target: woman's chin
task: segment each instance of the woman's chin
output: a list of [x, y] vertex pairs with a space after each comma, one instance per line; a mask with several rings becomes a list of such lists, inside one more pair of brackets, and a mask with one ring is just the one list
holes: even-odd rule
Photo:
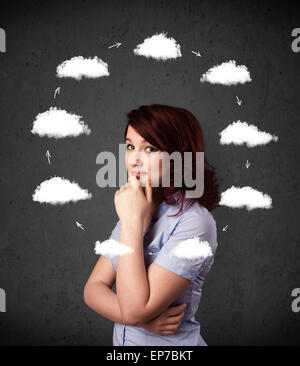
[[146, 185], [147, 180], [146, 176], [142, 175], [144, 176], [142, 176], [138, 179], [140, 183], [143, 187]]

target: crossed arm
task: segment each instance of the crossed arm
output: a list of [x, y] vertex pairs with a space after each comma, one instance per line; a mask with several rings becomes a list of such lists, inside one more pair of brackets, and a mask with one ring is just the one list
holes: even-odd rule
[[[124, 254], [118, 257], [117, 271], [115, 272], [109, 259], [101, 256], [85, 286], [84, 293], [84, 302], [95, 311], [105, 317], [118, 323], [136, 325], [147, 322], [163, 312], [189, 287], [190, 281], [168, 270], [156, 263], [149, 264], [146, 272], [143, 251], [143, 222], [138, 221], [133, 224], [122, 224], [119, 241], [124, 244], [133, 249], [133, 253]], [[111, 290], [112, 286], [116, 280], [116, 294]]]

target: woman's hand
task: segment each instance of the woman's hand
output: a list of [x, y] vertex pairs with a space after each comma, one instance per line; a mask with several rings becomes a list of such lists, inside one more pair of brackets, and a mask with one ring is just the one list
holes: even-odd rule
[[154, 333], [163, 335], [174, 334], [177, 330], [181, 322], [184, 315], [184, 309], [186, 308], [186, 304], [181, 304], [176, 306], [170, 307], [163, 312], [155, 318], [145, 323], [143, 323], [137, 325], [149, 331]]
[[119, 190], [116, 191], [114, 198], [114, 202], [117, 214], [121, 222], [126, 224], [129, 223], [134, 225], [138, 219], [143, 222], [145, 217], [151, 212], [152, 204], [152, 189], [150, 184], [150, 180], [149, 178], [145, 187], [145, 194], [138, 179], [134, 175], [129, 177], [128, 183], [124, 186], [121, 186]]

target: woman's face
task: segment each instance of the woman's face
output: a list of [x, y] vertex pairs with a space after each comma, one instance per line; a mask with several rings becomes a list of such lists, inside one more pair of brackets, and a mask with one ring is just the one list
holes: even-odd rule
[[[125, 143], [126, 143], [126, 166], [129, 176], [134, 175], [140, 180], [141, 186], [145, 186], [149, 176], [151, 182], [151, 186], [156, 187], [160, 185], [161, 181], [162, 163], [159, 158], [160, 154], [160, 150], [159, 150], [149, 143], [140, 135], [129, 125], [127, 132]], [[140, 175], [136, 174], [140, 171]]]

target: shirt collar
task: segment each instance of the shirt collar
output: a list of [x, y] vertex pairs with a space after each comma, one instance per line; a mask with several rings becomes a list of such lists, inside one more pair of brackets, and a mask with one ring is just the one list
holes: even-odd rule
[[[170, 206], [167, 202], [163, 201], [157, 207], [153, 215], [153, 220], [157, 220], [158, 219], [167, 211]], [[177, 191], [170, 196], [169, 195], [170, 200], [174, 202], [180, 197], [180, 191]], [[179, 201], [176, 205], [176, 206], [180, 204], [180, 202]]]

